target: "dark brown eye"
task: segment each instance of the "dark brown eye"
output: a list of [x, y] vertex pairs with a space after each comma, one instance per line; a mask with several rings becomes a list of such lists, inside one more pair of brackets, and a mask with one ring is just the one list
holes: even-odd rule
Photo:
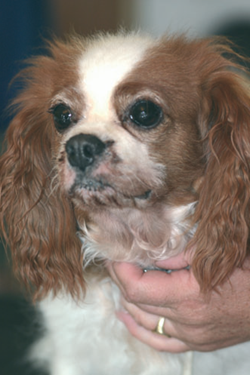
[[73, 121], [72, 114], [72, 112], [70, 108], [64, 104], [61, 103], [50, 109], [49, 108], [49, 113], [51, 113], [53, 114], [53, 118], [56, 129], [60, 132], [62, 132], [70, 126]]
[[157, 105], [151, 101], [147, 100], [139, 100], [130, 108], [129, 113], [129, 117], [132, 122], [138, 126], [147, 129], [153, 128], [159, 125], [163, 118], [163, 112], [161, 108]]

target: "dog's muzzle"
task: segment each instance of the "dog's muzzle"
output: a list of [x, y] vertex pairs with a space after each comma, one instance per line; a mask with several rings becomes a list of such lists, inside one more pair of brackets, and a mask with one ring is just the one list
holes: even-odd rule
[[[146, 190], [139, 194], [127, 193], [127, 191], [120, 191], [116, 186], [114, 182], [116, 177], [114, 172], [99, 174], [101, 175], [95, 174], [96, 169], [103, 163], [109, 164], [112, 160], [112, 149], [110, 152], [110, 148], [115, 141], [109, 140], [105, 143], [94, 135], [81, 133], [74, 136], [67, 141], [65, 145], [65, 150], [67, 155], [67, 159], [70, 166], [75, 172], [74, 182], [69, 190], [70, 194], [74, 194], [75, 190], [80, 191], [88, 197], [88, 203], [92, 198], [95, 203], [97, 198], [100, 199], [101, 204], [104, 204], [104, 197], [107, 192], [107, 199], [108, 203], [115, 202], [118, 198], [120, 206], [125, 201], [127, 206], [129, 199], [141, 201], [148, 201], [151, 196], [151, 190]], [[91, 192], [91, 197], [85, 192]]]

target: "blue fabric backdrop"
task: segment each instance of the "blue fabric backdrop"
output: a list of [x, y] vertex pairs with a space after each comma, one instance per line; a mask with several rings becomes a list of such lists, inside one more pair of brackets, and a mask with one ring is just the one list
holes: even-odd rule
[[8, 87], [11, 80], [24, 64], [20, 62], [33, 54], [37, 54], [39, 46], [43, 45], [43, 38], [50, 35], [51, 31], [56, 32], [54, 28], [55, 22], [52, 22], [52, 12], [50, 11], [49, 0], [0, 0], [0, 132], [5, 130], [9, 121], [8, 115], [5, 109], [14, 93], [15, 89]]

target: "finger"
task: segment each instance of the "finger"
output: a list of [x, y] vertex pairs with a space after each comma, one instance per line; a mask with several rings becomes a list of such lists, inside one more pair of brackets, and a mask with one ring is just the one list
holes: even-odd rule
[[132, 302], [157, 306], [164, 306], [166, 300], [170, 304], [184, 297], [186, 298], [191, 288], [190, 282], [194, 283], [194, 278], [191, 271], [186, 270], [182, 270], [167, 274], [165, 272], [157, 271], [149, 271], [145, 273], [140, 268], [128, 263], [114, 263], [112, 267], [114, 275], [118, 285], [121, 289], [123, 294], [128, 301]]
[[121, 286], [116, 274], [115, 269], [114, 271], [114, 267], [116, 263], [114, 262], [107, 262], [105, 265], [112, 279], [119, 287], [120, 289], [121, 287]]
[[[165, 319], [163, 329], [163, 333], [164, 331], [167, 336], [178, 338], [178, 334], [173, 323], [173, 322], [166, 318], [166, 312], [168, 309], [164, 309], [164, 314], [160, 315], [156, 315], [153, 313], [149, 313], [141, 309], [135, 305], [128, 302], [124, 299], [122, 297], [121, 301], [121, 305], [127, 313], [133, 317], [137, 324], [141, 326], [150, 331], [155, 331], [157, 326], [159, 322], [160, 317], [164, 317]], [[173, 315], [175, 314], [171, 314], [169, 315]]]
[[133, 264], [121, 262], [114, 262], [107, 264], [107, 267], [111, 277], [121, 290], [124, 296], [126, 293], [126, 289], [130, 283], [132, 277], [132, 279], [136, 282], [140, 280], [144, 273], [142, 269], [138, 267]]
[[146, 329], [144, 327], [137, 324], [130, 314], [122, 312], [119, 312], [117, 315], [120, 320], [124, 323], [130, 333], [139, 340], [148, 345], [159, 351], [165, 351], [173, 353], [179, 353], [184, 352], [190, 350], [188, 346], [184, 343], [177, 339], [173, 338], [169, 338], [163, 335], [161, 335]]
[[128, 302], [123, 298], [121, 298], [121, 305], [127, 313], [129, 313], [137, 323], [137, 324], [142, 326], [148, 330], [152, 331], [156, 328], [159, 318], [159, 316], [152, 314], [140, 309], [134, 304]]
[[[173, 305], [171, 305], [171, 307], [161, 307], [145, 304], [140, 304], [140, 303], [135, 305], [142, 310], [148, 313], [160, 317], [158, 316], [163, 316], [172, 321], [175, 321], [179, 319], [179, 315], [177, 315], [177, 310], [178, 306], [176, 307]], [[170, 306], [170, 302], [169, 305]]]

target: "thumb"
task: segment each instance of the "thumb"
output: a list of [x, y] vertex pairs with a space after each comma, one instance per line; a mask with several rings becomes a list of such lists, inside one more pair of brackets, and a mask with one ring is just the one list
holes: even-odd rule
[[139, 304], [150, 304], [156, 306], [161, 305], [163, 301], [167, 300], [169, 303], [178, 299], [179, 294], [187, 294], [187, 290], [189, 289], [190, 279], [190, 272], [183, 270], [169, 274], [162, 272], [152, 270], [152, 271], [144, 273], [143, 270], [129, 263], [113, 263], [112, 268], [117, 284], [121, 289], [126, 300], [132, 303]]

